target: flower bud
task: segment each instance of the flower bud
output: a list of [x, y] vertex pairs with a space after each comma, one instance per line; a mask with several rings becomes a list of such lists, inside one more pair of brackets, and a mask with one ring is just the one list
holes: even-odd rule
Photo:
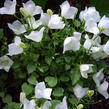
[[26, 48], [26, 46], [22, 41], [20, 44], [20, 47], [25, 48]]
[[20, 101], [23, 105], [25, 98], [26, 100], [26, 96], [24, 92], [21, 92], [20, 95]]
[[84, 105], [83, 107], [83, 104], [79, 104], [77, 107], [77, 109], [83, 109]]
[[26, 17], [30, 16], [30, 15], [24, 8], [20, 8], [20, 11], [23, 16]]
[[47, 12], [51, 17], [53, 13], [51, 9], [47, 9]]
[[86, 94], [87, 97], [92, 97], [94, 94], [94, 90], [88, 90]]

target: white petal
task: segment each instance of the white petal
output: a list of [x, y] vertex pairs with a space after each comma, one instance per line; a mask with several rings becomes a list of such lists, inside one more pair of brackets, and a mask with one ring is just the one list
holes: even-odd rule
[[67, 106], [66, 97], [64, 97], [62, 102], [60, 104], [56, 105], [55, 109], [67, 109]]
[[79, 85], [77, 84], [74, 88], [73, 90], [76, 97], [81, 99], [82, 98], [85, 96], [88, 89], [89, 88], [83, 88]]
[[98, 86], [98, 92], [106, 98], [104, 99], [108, 99], [109, 98], [109, 94], [108, 94], [107, 90], [109, 86], [109, 83], [106, 81], [103, 82], [103, 83]]
[[16, 0], [10, 1], [12, 0], [6, 0], [4, 4], [4, 7], [0, 8], [0, 14], [6, 14], [13, 15], [15, 13], [16, 7]]
[[12, 23], [13, 24], [8, 23], [8, 26], [12, 31], [13, 29], [14, 33], [18, 35], [18, 34], [22, 34], [22, 33], [26, 32], [26, 30], [23, 24], [20, 24], [22, 23], [17, 20]]
[[50, 109], [51, 105], [51, 102], [50, 101], [46, 101], [43, 106], [43, 109]]
[[9, 57], [5, 55], [5, 56], [0, 57], [0, 69], [4, 69], [7, 73], [8, 72], [13, 63], [13, 62]]
[[106, 54], [109, 55], [109, 41], [106, 41], [108, 42], [104, 45], [103, 49]]
[[55, 15], [52, 15], [49, 21], [48, 26], [50, 29], [63, 29], [65, 25], [64, 22], [63, 23], [61, 16], [60, 18], [57, 14], [53, 14]]
[[92, 33], [96, 35], [100, 32], [97, 26], [97, 23], [91, 20], [87, 20], [89, 21], [86, 21], [85, 26], [85, 30], [88, 32]]
[[23, 105], [25, 100], [26, 100], [26, 96], [24, 92], [21, 92], [20, 95], [20, 101]]
[[25, 37], [32, 40], [36, 42], [40, 42], [42, 40], [43, 36], [43, 32], [45, 28], [43, 27], [39, 30], [41, 31], [32, 31], [29, 35], [25, 35]]
[[109, 18], [105, 16], [103, 16], [98, 25], [100, 27], [98, 28], [103, 28], [104, 29], [103, 33], [108, 36], [109, 36]]
[[52, 90], [51, 88], [46, 88], [45, 90], [44, 88], [43, 96], [44, 98], [49, 99], [51, 100], [51, 96], [50, 98]]
[[16, 45], [20, 45], [21, 41], [21, 38], [19, 37], [15, 37], [14, 41]]
[[66, 1], [64, 2], [60, 5], [61, 9], [61, 16], [63, 16], [67, 19], [74, 19], [74, 17], [77, 13], [78, 9], [74, 7], [70, 7], [69, 3], [67, 2], [69, 1]]
[[41, 15], [40, 19], [43, 25], [48, 25], [48, 23], [50, 19], [50, 15], [46, 13], [41, 13]]
[[104, 69], [103, 68], [98, 71], [100, 72], [97, 72], [97, 73], [93, 75], [93, 79], [96, 84], [96, 86], [99, 86], [101, 81], [102, 79], [103, 81], [104, 76], [103, 71]]

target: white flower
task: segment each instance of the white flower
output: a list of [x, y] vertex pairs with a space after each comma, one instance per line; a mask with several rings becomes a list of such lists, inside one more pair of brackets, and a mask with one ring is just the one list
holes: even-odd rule
[[14, 33], [18, 35], [23, 33], [27, 31], [26, 30], [23, 24], [20, 23], [22, 22], [20, 22], [17, 20], [12, 23], [13, 24], [8, 23], [9, 28], [14, 31]]
[[98, 92], [106, 98], [104, 99], [108, 99], [109, 98], [109, 94], [108, 94], [107, 90], [109, 86], [109, 83], [106, 81], [105, 81], [96, 88], [98, 88]]
[[42, 12], [43, 12], [40, 6], [35, 6], [35, 3], [31, 0], [30, 0], [25, 3], [23, 3], [23, 7], [25, 11], [25, 15], [32, 16], [39, 14]]
[[23, 104], [24, 105], [24, 109], [35, 109], [35, 102], [32, 98], [32, 100], [28, 101], [30, 100], [25, 100]]
[[5, 0], [4, 7], [0, 8], [0, 14], [6, 14], [13, 15], [15, 13], [16, 9], [16, 0], [10, 1], [12, 0]]
[[79, 50], [80, 46], [81, 33], [75, 32], [74, 31], [74, 36], [70, 37], [67, 37], [64, 41], [64, 48], [63, 53], [66, 51], [71, 50], [75, 51]]
[[109, 41], [106, 41], [108, 42], [104, 45], [103, 49], [106, 54], [109, 55]]
[[92, 20], [89, 20], [85, 22], [85, 31], [92, 33], [96, 35], [99, 34], [100, 31], [99, 30], [97, 26], [97, 23]]
[[48, 25], [50, 19], [50, 15], [46, 13], [41, 13], [41, 15], [40, 19], [43, 25]]
[[74, 18], [78, 11], [78, 9], [72, 6], [70, 8], [70, 3], [69, 5], [68, 1], [63, 2], [60, 6], [61, 10], [61, 16], [63, 16], [67, 19], [74, 19]]
[[96, 11], [95, 7], [89, 7], [87, 10], [87, 6], [84, 11], [81, 11], [79, 17], [81, 20], [86, 20], [84, 21], [91, 20], [95, 22], [99, 22], [101, 17], [100, 16], [98, 11]]
[[51, 102], [50, 101], [46, 101], [44, 104], [42, 109], [50, 109], [51, 105]]
[[27, 19], [30, 27], [34, 29], [37, 29], [41, 24], [42, 26], [42, 22], [39, 20], [36, 21], [34, 17], [30, 17]]
[[103, 71], [104, 69], [103, 68], [98, 71], [100, 72], [97, 72], [97, 73], [93, 75], [93, 79], [97, 87], [98, 85], [99, 87], [101, 80], [103, 80], [104, 76]]
[[92, 64], [83, 64], [81, 65], [80, 66], [80, 71], [83, 78], [88, 78], [88, 73], [94, 72], [93, 71], [92, 66], [94, 65]]
[[103, 16], [100, 21], [98, 25], [99, 29], [100, 27], [102, 31], [103, 28], [102, 34], [103, 33], [108, 36], [109, 36], [109, 18], [105, 16]]
[[67, 105], [66, 98], [65, 96], [60, 104], [56, 105], [55, 109], [67, 109]]
[[44, 82], [40, 82], [39, 84], [38, 82], [35, 88], [35, 96], [36, 98], [40, 98], [51, 99], [51, 96], [50, 98], [52, 90], [51, 88], [47, 88], [45, 87], [45, 83]]
[[23, 105], [25, 101], [26, 99], [27, 101], [26, 96], [24, 92], [21, 92], [20, 95], [20, 101]]
[[30, 39], [36, 42], [40, 42], [42, 40], [43, 36], [43, 32], [45, 28], [43, 27], [40, 29], [40, 31], [35, 30], [37, 31], [32, 31], [29, 35], [25, 35], [26, 38], [29, 39]]
[[0, 57], [0, 69], [4, 69], [7, 73], [8, 72], [13, 63], [13, 62], [9, 57], [5, 55], [5, 56]]
[[84, 97], [85, 96], [88, 89], [89, 88], [83, 88], [79, 85], [77, 84], [73, 89], [75, 96], [80, 99]]
[[12, 56], [13, 55], [21, 54], [23, 51], [23, 49], [20, 45], [21, 41], [20, 37], [15, 37], [14, 42], [14, 43], [9, 44], [8, 47], [8, 53], [9, 51], [8, 55]]
[[57, 14], [53, 14], [55, 15], [52, 15], [49, 21], [48, 26], [50, 29], [63, 29], [65, 25], [64, 22], [63, 23], [61, 16], [60, 18]]

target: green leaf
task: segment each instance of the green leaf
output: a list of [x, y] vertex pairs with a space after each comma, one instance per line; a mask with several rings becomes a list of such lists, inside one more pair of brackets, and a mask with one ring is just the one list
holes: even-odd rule
[[33, 85], [36, 85], [37, 84], [36, 77], [35, 78], [32, 74], [28, 79], [28, 82]]
[[69, 81], [69, 77], [65, 75], [62, 75], [60, 78], [61, 81], [65, 82]]
[[4, 35], [3, 30], [4, 29], [0, 28], [0, 38], [1, 40]]
[[27, 69], [28, 73], [31, 73], [35, 71], [37, 66], [36, 65], [36, 64], [29, 63], [27, 66]]
[[46, 56], [45, 61], [49, 66], [52, 60], [52, 58], [47, 57]]
[[66, 64], [65, 67], [65, 69], [66, 71], [70, 69], [70, 65]]
[[27, 95], [31, 94], [34, 89], [32, 86], [26, 83], [23, 83], [22, 87], [22, 91]]
[[55, 109], [56, 105], [62, 102], [58, 100], [53, 100], [51, 101], [52, 107], [51, 105], [50, 109]]
[[74, 20], [74, 22], [73, 22], [76, 28], [77, 27], [78, 28], [81, 24], [78, 20]]
[[2, 99], [5, 95], [5, 93], [4, 92], [0, 92], [0, 97], [2, 97]]
[[78, 69], [76, 68], [75, 68], [71, 70], [70, 75], [72, 81], [72, 85], [75, 85], [79, 80], [81, 76], [79, 69], [78, 71], [79, 67]]
[[60, 88], [56, 88], [53, 92], [53, 95], [58, 97], [63, 96], [64, 90], [65, 89], [58, 87]]
[[10, 95], [6, 95], [3, 99], [4, 104], [5, 103], [9, 103], [12, 102], [12, 97]]
[[47, 82], [50, 87], [55, 87], [57, 83], [57, 78], [55, 77], [47, 76], [49, 77], [45, 77], [45, 82]]

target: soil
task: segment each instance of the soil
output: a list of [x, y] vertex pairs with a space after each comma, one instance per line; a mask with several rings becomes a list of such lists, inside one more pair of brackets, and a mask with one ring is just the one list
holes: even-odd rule
[[[12, 43], [11, 42], [13, 39], [14, 35], [12, 31], [8, 28], [7, 23], [10, 23], [8, 22], [12, 23], [15, 19], [13, 16], [7, 15], [0, 15], [0, 28], [3, 28], [4, 30], [4, 34], [8, 39], [8, 43]], [[98, 95], [94, 97], [96, 101], [97, 100], [101, 100], [101, 102], [97, 104], [93, 105], [92, 105], [90, 109], [109, 109], [109, 100], [103, 99], [105, 98], [100, 95]], [[63, 1], [66, 1], [64, 0], [48, 0], [48, 1], [45, 7], [44, 11], [46, 11], [48, 8], [53, 10], [54, 13], [58, 12], [59, 6]], [[80, 8], [83, 9], [86, 7], [84, 6], [89, 6], [89, 0], [68, 0], [72, 6], [78, 7], [78, 6], [82, 7]], [[20, 90], [17, 89], [13, 87], [9, 89], [9, 93], [13, 96], [14, 99], [13, 100], [17, 102], [18, 101], [19, 103], [19, 96]], [[6, 82], [7, 84], [8, 85], [14, 82], [16, 82], [16, 79], [15, 81], [11, 72], [10, 70], [8, 80], [6, 80], [11, 82]], [[22, 6], [22, 3], [27, 1], [29, 0], [17, 0], [17, 9]], [[2, 7], [4, 3], [5, 0], [0, 0], [0, 7]], [[0, 100], [0, 109], [4, 108], [3, 107], [3, 104], [1, 98]], [[109, 76], [108, 74], [107, 79], [109, 82]], [[109, 60], [106, 60], [107, 63], [109, 63]], [[0, 47], [2, 44], [3, 43], [0, 43]], [[5, 72], [0, 72], [0, 74], [3, 73]]]

